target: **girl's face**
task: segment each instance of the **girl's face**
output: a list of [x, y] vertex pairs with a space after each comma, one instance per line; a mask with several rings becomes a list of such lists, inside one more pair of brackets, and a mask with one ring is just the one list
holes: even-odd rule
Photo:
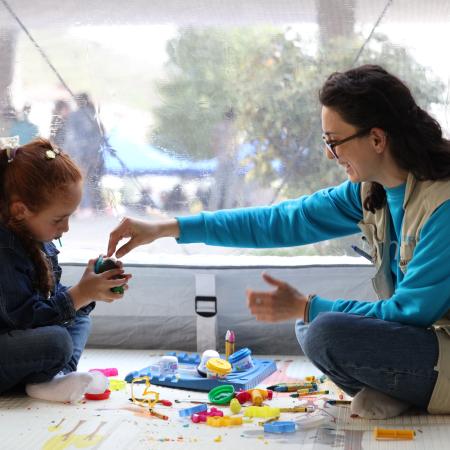
[[[345, 169], [348, 179], [353, 182], [370, 181], [375, 181], [376, 175], [379, 171], [379, 163], [378, 152], [373, 149], [373, 134], [379, 132], [375, 129], [365, 135], [353, 138], [333, 148], [338, 158], [337, 163]], [[322, 124], [324, 136], [327, 142], [331, 143], [345, 139], [360, 131], [352, 125], [344, 121], [340, 115], [332, 109], [324, 106], [322, 109]], [[327, 155], [331, 160], [333, 156], [327, 148]]]
[[41, 211], [36, 213], [32, 212], [25, 207], [22, 219], [23, 219], [27, 228], [35, 239], [42, 242], [47, 242], [61, 237], [61, 235], [69, 230], [69, 218], [76, 210], [81, 200], [82, 194], [82, 181], [70, 184], [66, 189], [55, 192], [54, 201]]

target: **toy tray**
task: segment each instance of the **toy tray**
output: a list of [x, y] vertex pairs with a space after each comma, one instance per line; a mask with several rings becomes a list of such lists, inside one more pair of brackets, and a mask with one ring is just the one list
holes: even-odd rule
[[238, 372], [232, 372], [222, 379], [204, 378], [197, 371], [197, 367], [200, 362], [200, 355], [183, 353], [170, 352], [169, 355], [177, 357], [179, 365], [179, 371], [177, 376], [170, 376], [160, 377], [158, 374], [152, 375], [150, 371], [150, 367], [146, 367], [137, 371], [132, 371], [124, 378], [130, 384], [133, 378], [145, 376], [149, 376], [151, 383], [156, 385], [200, 391], [208, 391], [217, 386], [227, 384], [233, 385], [236, 391], [241, 390], [246, 390], [255, 387], [277, 370], [275, 361], [253, 358], [254, 367], [246, 371]]

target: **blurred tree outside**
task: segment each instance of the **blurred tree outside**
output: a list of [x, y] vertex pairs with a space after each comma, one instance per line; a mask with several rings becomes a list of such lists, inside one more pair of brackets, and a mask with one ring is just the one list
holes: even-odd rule
[[[234, 153], [238, 152], [242, 144], [248, 144], [252, 151], [239, 163], [251, 166], [246, 179], [256, 178], [263, 186], [284, 184], [279, 199], [309, 193], [319, 188], [339, 183], [346, 177], [334, 161], [326, 161], [321, 140], [320, 106], [318, 100], [319, 89], [330, 73], [350, 68], [355, 54], [362, 41], [362, 37], [353, 38], [353, 53], [343, 54], [340, 40], [329, 44], [313, 54], [299, 32], [292, 29], [282, 30], [249, 28], [228, 30], [211, 28], [199, 30], [190, 29], [180, 30], [179, 36], [168, 44], [169, 58], [166, 81], [158, 86], [162, 104], [154, 111], [157, 125], [152, 134], [152, 142], [178, 155], [194, 159], [204, 159], [216, 156], [217, 130], [223, 122], [228, 122], [233, 129]], [[376, 34], [357, 64], [372, 63], [380, 64], [404, 80], [411, 88], [419, 104], [427, 110], [433, 104], [443, 102], [444, 84], [425, 68], [415, 61], [406, 50], [391, 43], [386, 36]]]
[[[251, 28], [231, 29], [208, 28], [202, 29], [181, 29], [178, 36], [168, 43], [169, 60], [166, 69], [165, 82], [158, 85], [162, 105], [154, 110], [156, 125], [151, 136], [152, 143], [168, 149], [178, 155], [195, 159], [217, 157], [227, 162], [237, 178], [240, 166], [246, 168], [245, 182], [255, 182], [264, 187], [271, 186], [274, 190], [274, 201], [305, 195], [323, 187], [335, 185], [346, 179], [345, 172], [334, 162], [326, 159], [321, 138], [321, 124], [318, 94], [321, 85], [332, 72], [351, 68], [356, 55], [365, 38], [359, 35], [332, 39], [317, 47], [297, 29]], [[415, 61], [407, 50], [394, 44], [385, 35], [375, 34], [355, 65], [372, 63], [381, 65], [404, 80], [411, 88], [419, 104], [426, 109], [444, 101], [444, 84], [430, 70]], [[208, 209], [238, 206], [242, 205], [223, 202]], [[232, 194], [230, 176], [229, 181], [223, 195]], [[342, 253], [342, 245], [337, 243], [336, 252]], [[217, 135], [218, 129], [223, 134], [221, 142]], [[218, 169], [217, 179], [223, 176]]]

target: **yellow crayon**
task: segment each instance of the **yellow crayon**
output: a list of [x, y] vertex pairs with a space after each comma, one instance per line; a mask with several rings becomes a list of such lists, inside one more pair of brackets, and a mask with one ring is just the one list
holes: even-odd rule
[[415, 437], [415, 431], [408, 429], [387, 429], [376, 427], [374, 429], [374, 436], [376, 440], [413, 440]]
[[280, 417], [278, 416], [274, 416], [276, 417], [273, 417], [263, 421], [259, 421], [258, 424], [258, 425], [262, 426], [267, 423], [279, 420]]
[[231, 334], [230, 330], [227, 330], [225, 338], [225, 359], [228, 360], [230, 355], [232, 354], [231, 348], [230, 335]]
[[314, 390], [312, 390], [309, 388], [304, 388], [300, 389], [297, 389], [297, 393], [300, 394], [307, 394], [311, 392], [314, 392]]
[[325, 394], [329, 394], [329, 392], [328, 390], [316, 391], [312, 391], [308, 390], [308, 392], [300, 392], [304, 390], [300, 390], [297, 392], [299, 396], [319, 395]]
[[299, 407], [294, 407], [280, 408], [280, 412], [289, 412], [293, 413], [302, 412], [314, 412], [315, 408], [312, 406], [297, 406]]

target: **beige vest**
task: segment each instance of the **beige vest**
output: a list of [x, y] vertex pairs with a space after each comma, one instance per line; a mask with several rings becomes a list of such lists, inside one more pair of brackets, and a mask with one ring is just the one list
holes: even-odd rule
[[[432, 214], [441, 204], [450, 199], [450, 181], [419, 181], [410, 173], [407, 179], [404, 203], [404, 216], [401, 234], [400, 259], [400, 269], [406, 273], [409, 262], [412, 258], [415, 247], [420, 238], [421, 229]], [[388, 299], [394, 294], [394, 289], [390, 266], [390, 217], [386, 205], [382, 209], [378, 209], [374, 214], [363, 209], [363, 220], [358, 224], [372, 249], [372, 256], [377, 271], [372, 281], [374, 289], [380, 299]], [[428, 411], [433, 414], [450, 413], [450, 309], [440, 320], [433, 325], [439, 344], [439, 357], [435, 369], [439, 373], [428, 407]], [[371, 183], [362, 183], [361, 192], [362, 201], [364, 201]]]

